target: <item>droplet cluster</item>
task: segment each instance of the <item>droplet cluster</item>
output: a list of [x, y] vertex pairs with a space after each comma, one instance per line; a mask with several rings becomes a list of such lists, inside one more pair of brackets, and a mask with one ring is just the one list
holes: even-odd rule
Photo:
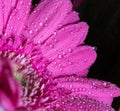
[[[78, 94], [82, 95], [80, 94], [86, 95], [90, 97], [103, 102], [107, 104], [111, 104], [111, 100], [109, 100], [109, 98], [112, 98], [116, 96], [119, 96], [120, 92], [120, 89], [115, 85], [108, 82], [100, 81], [93, 79], [83, 78], [75, 75], [73, 76], [69, 76], [56, 78], [56, 79], [54, 80], [58, 82], [57, 86], [60, 87], [67, 89], [73, 92], [73, 94]], [[107, 97], [108, 99], [106, 99]], [[110, 101], [107, 101], [108, 100]]]
[[[58, 111], [58, 110], [61, 111], [114, 111], [114, 109], [113, 109], [107, 105], [103, 103], [90, 98], [88, 96], [82, 95], [74, 95], [70, 94], [66, 93], [68, 94], [63, 94], [61, 89], [61, 94], [62, 94], [59, 98], [59, 99], [52, 103], [51, 104], [50, 108], [55, 110]], [[49, 111], [49, 109], [47, 110]]]

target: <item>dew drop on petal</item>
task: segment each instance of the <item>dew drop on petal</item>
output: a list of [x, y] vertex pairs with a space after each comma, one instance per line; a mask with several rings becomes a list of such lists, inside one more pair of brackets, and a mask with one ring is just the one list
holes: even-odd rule
[[33, 34], [33, 31], [31, 30], [30, 29], [29, 34]]
[[53, 40], [56, 42], [59, 40], [55, 39]]
[[95, 46], [94, 45], [93, 50], [97, 51], [97, 46]]
[[51, 48], [53, 48], [53, 45], [51, 44], [48, 46]]
[[23, 1], [20, 1], [20, 4], [23, 5]]
[[41, 22], [40, 21], [39, 26], [42, 26], [44, 24]]
[[68, 48], [68, 52], [71, 53], [72, 53], [72, 49], [70, 48]]
[[59, 54], [58, 57], [60, 60], [63, 56]]

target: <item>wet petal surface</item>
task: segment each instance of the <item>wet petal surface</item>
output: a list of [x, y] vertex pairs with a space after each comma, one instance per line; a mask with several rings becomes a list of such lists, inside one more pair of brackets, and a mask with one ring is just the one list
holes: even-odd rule
[[80, 94], [86, 95], [91, 98], [92, 98], [101, 102], [101, 101], [105, 104], [111, 105], [112, 101], [114, 97], [120, 96], [120, 89], [115, 85], [108, 82], [96, 80], [94, 79], [84, 78], [80, 78], [82, 77], [74, 75], [72, 76], [61, 77], [55, 80], [58, 81], [59, 81], [57, 85], [59, 86], [57, 87], [62, 87], [66, 89], [70, 90], [74, 93], [72, 94], [78, 94], [82, 95]]

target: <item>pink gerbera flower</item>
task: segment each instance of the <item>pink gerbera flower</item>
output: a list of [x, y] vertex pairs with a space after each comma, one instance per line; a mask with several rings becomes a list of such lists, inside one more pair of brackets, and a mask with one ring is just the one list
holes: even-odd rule
[[[1, 73], [0, 82], [4, 76], [6, 82], [1, 82], [2, 86], [0, 90], [0, 98], [0, 108], [4, 109], [8, 111], [18, 110], [25, 111], [23, 110], [34, 111], [96, 111], [112, 111], [114, 110], [108, 106], [112, 104], [111, 103], [113, 98], [120, 95], [120, 90], [114, 85], [106, 82], [83, 78], [86, 76], [89, 68], [96, 58], [96, 54], [93, 48], [89, 46], [84, 46], [82, 45], [88, 31], [88, 25], [84, 22], [80, 22], [79, 18], [76, 12], [72, 10], [72, 5], [70, 0], [45, 0], [40, 3], [37, 7], [33, 8], [31, 5], [31, 0], [1, 0], [0, 3], [0, 55], [4, 58], [8, 60], [11, 64], [13, 68], [13, 75], [10, 73], [11, 69], [4, 73], [0, 72]], [[8, 87], [11, 94], [16, 96], [16, 98], [12, 99], [11, 95], [8, 94], [4, 87]], [[17, 84], [12, 77], [14, 74], [14, 76], [20, 85]], [[2, 104], [3, 102], [10, 106], [9, 108]], [[10, 77], [14, 83], [8, 82]], [[9, 103], [5, 101], [9, 98]], [[1, 69], [4, 70], [4, 67], [1, 66]], [[15, 92], [18, 86], [18, 92]]]

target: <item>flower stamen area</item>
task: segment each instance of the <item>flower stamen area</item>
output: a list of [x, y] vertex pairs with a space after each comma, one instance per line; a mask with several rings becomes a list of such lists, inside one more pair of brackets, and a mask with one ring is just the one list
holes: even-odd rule
[[33, 67], [32, 69], [32, 65], [29, 59], [23, 54], [18, 54], [15, 52], [9, 51], [11, 50], [8, 50], [4, 51], [0, 51], [0, 56], [2, 56], [10, 61], [11, 65], [13, 69], [13, 73], [15, 78], [18, 82], [19, 83], [20, 83], [22, 89], [21, 93], [22, 92], [19, 102], [19, 106], [22, 106], [27, 107], [31, 110], [35, 109], [39, 107], [40, 107], [44, 106], [42, 104], [46, 103], [50, 99], [49, 97], [50, 93], [48, 89], [50, 85], [48, 84], [50, 84], [50, 80], [47, 79], [47, 76], [42, 77], [42, 75], [37, 72]]

